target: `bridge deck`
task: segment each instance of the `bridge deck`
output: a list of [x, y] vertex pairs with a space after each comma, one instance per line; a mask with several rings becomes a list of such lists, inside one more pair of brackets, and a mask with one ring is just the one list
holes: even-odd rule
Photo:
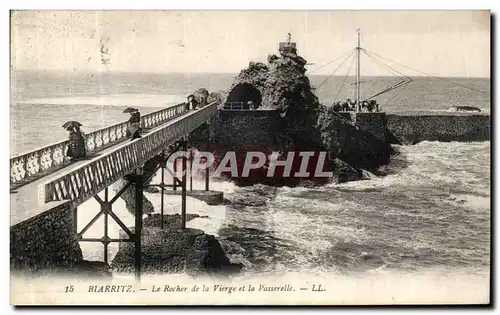
[[38, 205], [38, 186], [43, 183], [49, 180], [80, 166], [89, 161], [97, 159], [101, 156], [113, 150], [124, 143], [119, 143], [104, 150], [85, 160], [77, 161], [57, 171], [47, 175], [19, 188], [10, 194], [10, 226], [14, 225], [36, 215], [46, 210]]
[[[18, 188], [10, 193], [10, 224], [11, 226], [30, 218], [46, 210], [39, 206], [39, 185], [50, 182], [67, 174], [75, 173], [82, 168], [99, 160], [101, 160], [114, 151], [125, 149], [134, 142], [127, 141], [126, 141], [115, 144], [100, 151], [94, 155], [84, 160], [74, 162], [69, 165]], [[175, 118], [158, 125], [152, 128], [143, 134], [141, 138], [134, 141], [141, 141], [149, 135], [154, 135], [158, 136], [158, 132], [166, 128], [170, 130], [184, 120], [187, 121], [193, 120], [196, 115], [193, 116], [194, 112], [189, 111]], [[215, 110], [216, 106], [210, 104], [207, 108], [196, 111], [204, 112]], [[170, 144], [165, 142], [164, 145]], [[165, 141], [170, 141], [166, 139]]]

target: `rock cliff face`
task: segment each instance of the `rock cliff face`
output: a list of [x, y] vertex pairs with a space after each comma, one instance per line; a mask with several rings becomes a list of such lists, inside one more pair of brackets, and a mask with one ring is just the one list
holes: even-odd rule
[[[240, 152], [243, 160], [245, 151], [255, 150], [263, 152], [280, 151], [286, 156], [287, 151], [313, 151], [317, 153], [327, 151], [328, 157], [324, 171], [335, 171], [337, 181], [357, 180], [362, 177], [360, 168], [375, 171], [379, 166], [388, 163], [392, 150], [389, 144], [375, 137], [371, 134], [360, 130], [350, 122], [344, 120], [319, 102], [311, 87], [310, 81], [306, 75], [306, 60], [293, 52], [281, 51], [279, 55], [270, 55], [266, 64], [258, 62], [250, 62], [248, 68], [242, 70], [236, 78], [224, 101], [228, 103], [250, 103], [263, 115], [257, 115], [247, 111], [240, 114], [219, 112], [213, 125], [212, 139], [216, 156], [223, 156], [226, 151]], [[237, 182], [251, 184], [256, 182], [274, 184], [272, 180], [255, 170], [250, 178], [231, 178]], [[279, 185], [295, 185], [303, 180], [275, 178], [274, 182]], [[300, 166], [300, 158], [292, 164], [294, 170]], [[312, 163], [308, 171], [314, 173], [316, 165]], [[276, 110], [265, 115], [263, 110]], [[320, 180], [314, 180], [324, 184], [324, 179]], [[276, 177], [281, 177], [278, 171]]]
[[259, 109], [277, 109], [280, 113], [282, 118], [282, 127], [293, 130], [296, 134], [300, 131], [313, 131], [316, 123], [321, 106], [317, 98], [312, 91], [308, 77], [305, 75], [306, 71], [305, 65], [306, 61], [301, 57], [293, 53], [288, 53], [282, 52], [279, 56], [271, 54], [268, 58], [268, 64], [258, 63], [251, 62], [248, 68], [242, 70], [236, 78], [226, 99], [227, 102], [245, 102], [252, 101]]
[[381, 140], [371, 133], [361, 130], [341, 117], [331, 109], [325, 109], [320, 112], [318, 123], [318, 127], [322, 143], [324, 144], [330, 156], [338, 159], [357, 169], [365, 169], [375, 173], [380, 165], [388, 164], [391, 155], [393, 150], [389, 143]]
[[[238, 273], [244, 265], [231, 263], [220, 244], [214, 236], [206, 234], [200, 230], [190, 229], [180, 230], [181, 224], [181, 215], [163, 216], [164, 229], [159, 228], [162, 219], [160, 215], [156, 214], [143, 220], [144, 228], [142, 235], [142, 269], [144, 273], [150, 274], [173, 273], [184, 272], [192, 276], [203, 275], [226, 275]], [[120, 243], [119, 250], [111, 265], [114, 270], [120, 272], [134, 272], [135, 250], [133, 243]], [[188, 214], [186, 220], [191, 220], [200, 216], [194, 214]], [[126, 234], [121, 233], [125, 239]]]
[[[125, 201], [126, 208], [131, 214], [135, 215], [135, 184], [131, 184], [122, 194], [120, 197]], [[157, 163], [158, 163], [155, 159], [151, 159], [146, 162], [143, 167], [143, 173], [145, 178], [150, 177], [156, 171]], [[143, 214], [150, 214], [154, 212], [154, 207], [150, 200], [143, 194]], [[119, 179], [113, 186], [114, 192], [117, 193], [129, 182], [125, 179]], [[145, 186], [149, 185], [152, 179], [151, 177], [147, 182], [144, 183]]]

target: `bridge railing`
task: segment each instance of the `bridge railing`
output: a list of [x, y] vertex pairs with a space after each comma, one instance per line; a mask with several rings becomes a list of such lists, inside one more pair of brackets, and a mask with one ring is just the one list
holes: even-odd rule
[[[18, 187], [37, 179], [58, 169], [69, 164], [69, 159], [66, 155], [68, 148], [69, 140], [65, 140], [22, 154], [20, 154], [10, 159], [10, 183], [11, 189]], [[87, 153], [95, 153], [115, 144], [127, 139], [126, 131], [130, 124], [129, 122], [123, 122], [91, 132], [85, 135]], [[144, 128], [150, 128], [161, 124], [182, 114], [186, 111], [184, 103], [176, 105], [147, 114], [141, 117], [140, 125]]]
[[242, 102], [225, 102], [222, 109], [225, 110], [244, 110], [244, 103]]
[[179, 139], [187, 135], [215, 115], [217, 110], [217, 101], [197, 110], [191, 111], [185, 115], [173, 119], [160, 128], [149, 133], [131, 142], [122, 144], [113, 150], [59, 176], [39, 185], [38, 198], [40, 204], [60, 200], [72, 200], [72, 206], [76, 207], [119, 179], [130, 173]]

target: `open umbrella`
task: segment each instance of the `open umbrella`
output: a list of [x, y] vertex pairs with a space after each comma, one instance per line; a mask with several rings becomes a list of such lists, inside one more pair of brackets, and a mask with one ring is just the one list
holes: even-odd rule
[[133, 108], [129, 107], [127, 108], [122, 112], [125, 113], [130, 113], [138, 111], [136, 108]]
[[65, 123], [62, 127], [66, 129], [77, 127], [83, 126], [82, 125], [82, 124], [76, 121], [69, 121]]

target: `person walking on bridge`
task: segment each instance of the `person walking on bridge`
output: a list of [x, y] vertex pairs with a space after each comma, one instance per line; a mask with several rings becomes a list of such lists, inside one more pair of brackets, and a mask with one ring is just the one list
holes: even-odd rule
[[81, 159], [86, 157], [86, 150], [84, 134], [80, 129], [79, 126], [73, 126], [66, 129], [70, 132], [69, 135], [69, 143], [67, 152], [67, 156], [73, 161]]
[[196, 110], [198, 103], [195, 98], [193, 94], [190, 94], [187, 98], [187, 104], [188, 110]]
[[127, 111], [130, 113], [130, 117], [128, 121], [130, 124], [128, 128], [127, 129], [127, 137], [131, 138], [131, 141], [135, 139], [140, 138], [141, 127], [140, 126], [140, 113], [137, 109], [133, 108], [131, 108]]

